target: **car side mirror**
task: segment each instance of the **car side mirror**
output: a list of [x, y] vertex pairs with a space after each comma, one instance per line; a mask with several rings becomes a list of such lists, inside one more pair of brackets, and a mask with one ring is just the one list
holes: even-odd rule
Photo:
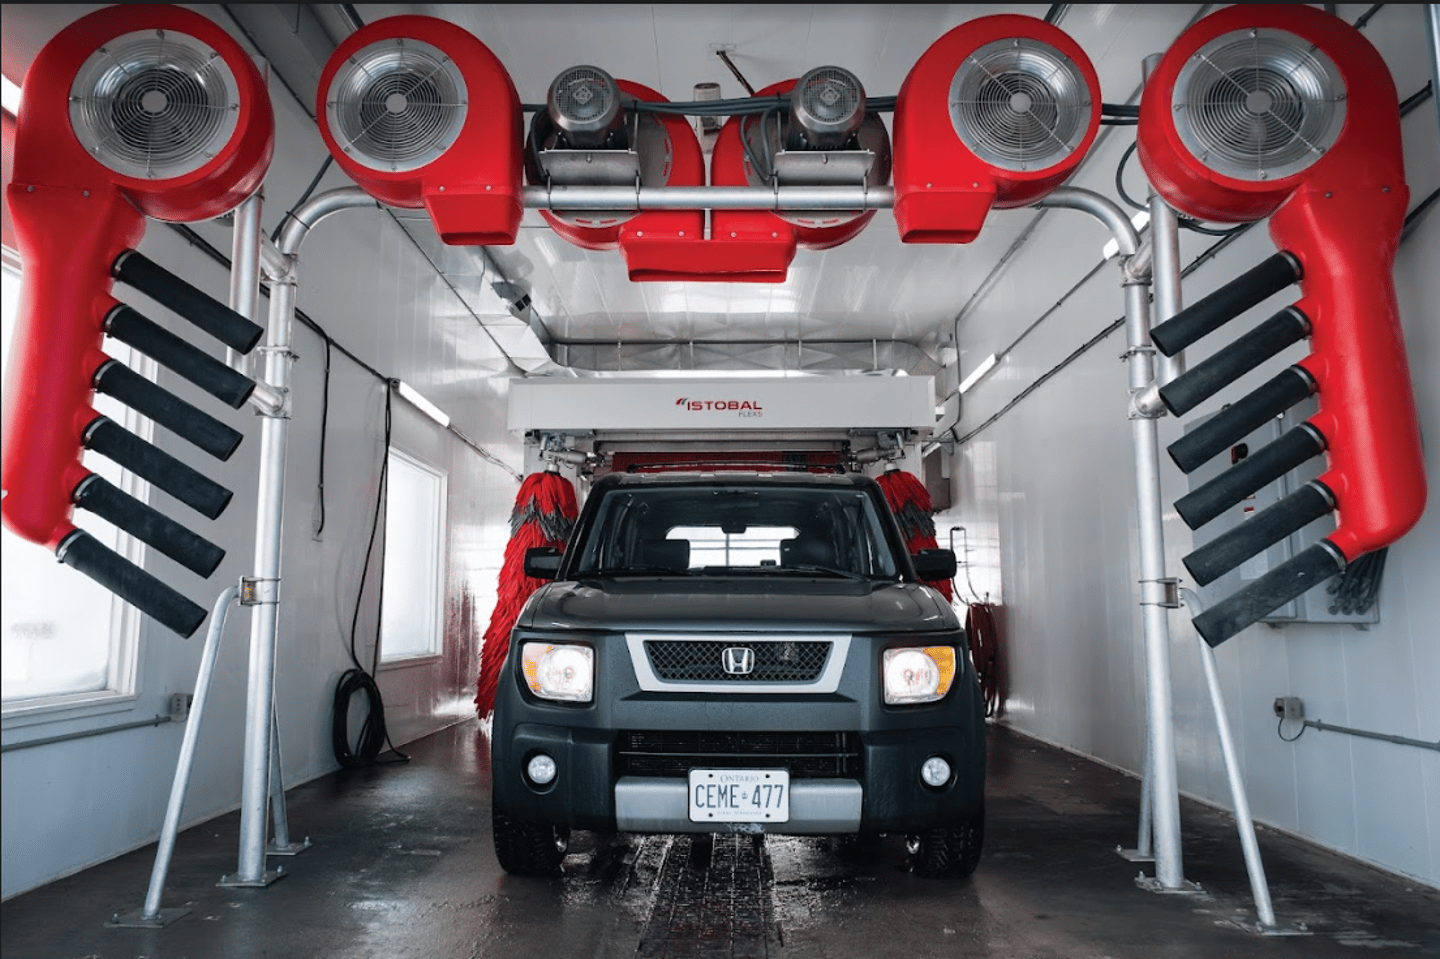
[[556, 547], [534, 547], [526, 550], [523, 565], [524, 572], [527, 577], [546, 580], [554, 580], [558, 574], [563, 555], [560, 549]]
[[922, 550], [912, 555], [912, 560], [919, 578], [926, 581], [949, 580], [955, 576], [958, 568], [956, 555], [953, 550], [942, 548]]

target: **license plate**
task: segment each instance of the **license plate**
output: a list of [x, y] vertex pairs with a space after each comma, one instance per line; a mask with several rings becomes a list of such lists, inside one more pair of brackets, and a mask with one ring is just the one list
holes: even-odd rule
[[783, 769], [734, 770], [728, 769], [692, 769], [689, 774], [689, 817], [692, 822], [736, 822], [783, 823], [789, 820], [789, 772]]

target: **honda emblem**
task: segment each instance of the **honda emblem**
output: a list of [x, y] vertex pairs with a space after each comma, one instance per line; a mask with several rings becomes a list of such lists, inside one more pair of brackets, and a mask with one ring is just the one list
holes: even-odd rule
[[753, 672], [755, 661], [755, 655], [753, 649], [746, 647], [728, 647], [723, 650], [722, 657], [722, 664], [726, 673], [732, 675], [747, 675]]

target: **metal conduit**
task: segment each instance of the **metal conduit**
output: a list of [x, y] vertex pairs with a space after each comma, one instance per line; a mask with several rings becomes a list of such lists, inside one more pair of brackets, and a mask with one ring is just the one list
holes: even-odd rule
[[[1169, 654], [1169, 635], [1164, 578], [1164, 550], [1157, 422], [1152, 416], [1135, 416], [1131, 418], [1140, 563], [1140, 587], [1147, 683], [1147, 739], [1151, 773], [1156, 879], [1165, 891], [1184, 888], [1179, 809], [1178, 779], [1174, 743]], [[1138, 233], [1117, 204], [1089, 190], [1061, 187], [1037, 204], [1042, 207], [1075, 209], [1091, 215], [1108, 228], [1119, 246], [1125, 295], [1129, 386], [1132, 397], [1151, 384], [1154, 378], [1154, 350], [1149, 338], [1149, 299], [1145, 281], [1131, 274], [1129, 261], [1140, 249]]]
[[295, 357], [290, 348], [296, 293], [295, 254], [313, 226], [326, 217], [345, 209], [378, 207], [376, 201], [357, 187], [336, 189], [312, 198], [286, 221], [276, 246], [290, 268], [272, 281], [267, 339], [260, 349], [266, 359], [262, 381], [282, 398], [282, 409], [259, 411], [263, 416], [257, 504], [255, 575], [247, 584], [246, 605], [253, 605], [247, 696], [238, 865], [235, 874], [221, 881], [223, 885], [250, 887], [267, 885], [283, 873], [266, 871], [266, 839], [274, 717], [275, 669], [279, 607], [284, 486], [290, 405], [288, 399], [291, 366]]
[[790, 186], [774, 188], [754, 187], [676, 187], [529, 186], [522, 189], [522, 201], [525, 208], [571, 211], [589, 210], [720, 209], [733, 210], [760, 209], [776, 211], [888, 209], [894, 207], [895, 191], [891, 186], [859, 187], [824, 187]]

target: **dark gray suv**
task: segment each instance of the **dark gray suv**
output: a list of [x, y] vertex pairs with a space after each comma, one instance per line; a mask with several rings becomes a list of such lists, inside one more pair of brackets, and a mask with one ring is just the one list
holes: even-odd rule
[[649, 833], [906, 834], [918, 873], [962, 877], [975, 869], [983, 838], [985, 742], [983, 705], [964, 635], [949, 602], [919, 581], [952, 577], [956, 558], [946, 549], [909, 554], [877, 483], [863, 476], [781, 473], [611, 474], [596, 480], [566, 551], [534, 549], [526, 557], [526, 574], [553, 581], [536, 592], [519, 616], [497, 694], [492, 735], [494, 841], [499, 862], [513, 874], [557, 873], [571, 829]]

